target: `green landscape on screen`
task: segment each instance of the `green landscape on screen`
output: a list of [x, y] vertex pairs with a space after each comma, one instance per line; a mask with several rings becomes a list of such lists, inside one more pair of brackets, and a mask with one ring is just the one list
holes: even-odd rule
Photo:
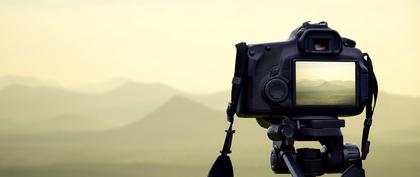
[[328, 62], [306, 61], [297, 61], [295, 65], [296, 91], [296, 105], [303, 106], [308, 106], [329, 105], [333, 106], [340, 105], [354, 105], [356, 100], [356, 89], [355, 79], [356, 75], [355, 70], [355, 62]]

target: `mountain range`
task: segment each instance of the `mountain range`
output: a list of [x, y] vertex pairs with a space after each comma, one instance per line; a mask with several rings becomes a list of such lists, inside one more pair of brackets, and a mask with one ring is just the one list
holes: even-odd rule
[[[55, 164], [92, 164], [105, 163], [126, 164], [136, 163], [173, 164], [192, 166], [200, 166], [200, 174], [205, 175], [207, 169], [201, 167], [210, 166], [221, 147], [224, 136], [224, 130], [227, 126], [224, 110], [229, 95], [229, 91], [205, 95], [195, 95], [176, 90], [162, 84], [148, 84], [128, 82], [115, 89], [101, 93], [82, 93], [51, 86], [39, 86], [35, 87], [19, 84], [7, 85], [0, 90], [0, 141], [0, 167], [8, 168], [38, 166], [46, 166], [49, 170]], [[417, 110], [420, 106], [420, 98], [397, 95], [381, 92], [379, 96], [378, 103], [371, 132], [372, 147], [370, 157], [366, 164], [376, 176], [394, 176], [398, 174], [396, 169], [406, 169], [406, 174], [417, 174], [415, 164], [419, 164], [420, 160], [416, 159], [416, 149], [420, 148], [419, 128], [420, 123], [417, 119]], [[268, 159], [272, 144], [266, 136], [266, 130], [259, 127], [254, 119], [237, 119], [235, 123], [236, 132], [234, 139], [232, 160], [236, 166], [245, 166], [261, 169], [266, 172], [270, 172]], [[347, 127], [343, 129], [346, 141], [359, 144], [361, 135], [364, 114], [358, 116], [345, 118]], [[119, 124], [100, 124], [115, 121]], [[0, 169], [0, 174], [6, 173]]]
[[339, 91], [351, 89], [354, 89], [355, 85], [355, 82], [353, 81], [332, 80], [331, 81], [323, 80], [299, 80], [301, 81], [297, 81], [296, 85], [298, 90], [302, 90], [303, 91], [308, 90], [327, 91]]

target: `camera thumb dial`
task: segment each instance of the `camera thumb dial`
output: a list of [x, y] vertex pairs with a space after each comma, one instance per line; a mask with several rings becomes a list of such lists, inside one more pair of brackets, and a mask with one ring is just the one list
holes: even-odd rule
[[284, 100], [287, 97], [288, 93], [288, 87], [287, 83], [283, 80], [278, 78], [276, 78], [268, 81], [265, 86], [265, 95], [270, 101], [275, 102], [280, 102]]

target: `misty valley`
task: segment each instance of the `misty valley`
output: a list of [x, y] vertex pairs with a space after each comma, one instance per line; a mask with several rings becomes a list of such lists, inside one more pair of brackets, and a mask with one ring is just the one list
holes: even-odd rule
[[299, 105], [355, 105], [355, 81], [346, 81], [334, 80], [330, 81], [322, 80], [300, 80], [302, 81], [297, 81], [296, 86], [296, 104]]
[[[206, 176], [213, 161], [220, 150], [227, 125], [224, 110], [229, 97], [229, 91], [207, 94], [193, 94], [180, 91], [162, 84], [147, 84], [132, 82], [127, 82], [100, 93], [88, 93], [59, 87], [43, 83], [35, 84], [26, 84], [17, 78], [15, 82], [1, 85], [5, 82], [0, 76], [0, 176], [15, 177], [135, 177], [186, 177]], [[365, 163], [368, 176], [388, 177], [395, 176], [419, 176], [420, 160], [411, 156], [420, 148], [420, 123], [415, 116], [420, 105], [420, 98], [396, 95], [382, 92], [375, 115], [375, 123], [371, 130], [372, 141], [371, 154]], [[263, 176], [289, 176], [272, 174], [269, 164], [269, 156], [272, 144], [266, 135], [266, 130], [258, 126], [254, 119], [237, 119], [235, 127], [236, 131], [231, 154], [236, 176], [242, 177]], [[334, 97], [351, 97], [350, 85], [355, 83], [347, 83], [338, 86], [338, 83], [325, 82], [313, 87], [308, 83], [300, 83], [301, 87], [296, 91], [305, 98], [297, 101], [303, 103], [321, 99], [325, 99], [329, 102], [351, 103], [351, 99], [328, 99], [322, 94], [334, 95]], [[346, 118], [346, 128], [343, 129], [345, 142], [359, 144], [364, 115]], [[318, 97], [304, 97], [310, 91], [319, 93]], [[335, 95], [335, 91], [340, 91], [344, 95]]]

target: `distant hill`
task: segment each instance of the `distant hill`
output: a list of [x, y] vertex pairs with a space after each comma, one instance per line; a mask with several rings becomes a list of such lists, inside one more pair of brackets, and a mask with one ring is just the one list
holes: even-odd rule
[[[373, 118], [373, 125], [371, 129], [371, 137], [374, 145], [376, 139], [383, 142], [391, 140], [394, 142], [409, 143], [420, 143], [420, 137], [415, 135], [420, 133], [420, 121], [418, 121], [417, 110], [420, 106], [420, 98], [392, 94], [385, 92], [380, 92], [375, 112]], [[358, 142], [360, 139], [363, 126], [363, 122], [365, 117], [365, 112], [357, 116], [343, 118], [346, 120], [346, 127], [344, 130], [349, 140]]]
[[0, 76], [0, 89], [10, 85], [16, 85], [14, 84], [22, 85], [30, 87], [48, 86], [52, 86], [59, 87], [59, 84], [51, 81], [47, 81], [41, 80], [31, 77], [23, 76], [10, 75], [6, 75], [4, 76]]
[[[177, 164], [210, 166], [222, 145], [224, 136], [223, 130], [227, 128], [224, 112], [212, 109], [197, 101], [182, 95], [175, 95], [142, 119], [120, 127], [109, 130], [92, 132], [56, 133], [48, 133], [20, 135], [0, 135], [0, 155], [2, 159], [0, 166], [69, 163], [123, 163], [140, 162], [166, 164]], [[368, 172], [381, 176], [395, 176], [394, 170], [401, 168], [411, 172], [417, 170], [409, 165], [420, 163], [413, 155], [420, 146], [420, 140], [417, 135], [420, 128], [420, 124], [415, 115], [416, 109], [420, 104], [420, 99], [410, 97], [381, 93], [374, 119], [374, 123], [371, 133], [372, 147], [370, 157], [366, 164], [369, 168], [373, 168]], [[270, 172], [268, 159], [271, 148], [271, 142], [266, 136], [266, 130], [258, 126], [254, 119], [236, 119], [235, 126], [236, 131], [234, 139], [232, 158], [235, 166], [244, 166], [257, 167], [266, 172]], [[345, 142], [360, 144], [361, 132], [363, 125], [363, 115], [346, 118], [346, 126], [344, 130]], [[387, 166], [386, 174], [381, 169]], [[393, 157], [388, 155], [393, 153], [399, 153]], [[296, 146], [303, 146], [299, 141]], [[208, 169], [202, 169], [203, 173]]]
[[188, 97], [213, 109], [221, 111], [225, 111], [230, 100], [230, 90], [226, 90], [228, 91], [221, 91], [213, 93], [207, 94], [195, 95], [189, 94]]
[[[201, 169], [200, 173], [205, 174], [208, 170], [202, 167], [210, 166], [221, 147], [227, 125], [225, 114], [226, 105], [230, 98], [230, 91], [199, 95], [182, 92], [161, 84], [148, 84], [132, 82], [126, 82], [117, 88], [103, 93], [82, 93], [55, 86], [32, 86], [17, 84], [11, 84], [0, 89], [0, 158], [0, 176], [6, 174], [8, 167], [76, 163], [90, 164], [101, 163], [143, 163], [168, 164], [199, 165]], [[420, 98], [392, 94], [384, 92], [380, 92], [371, 133], [372, 146], [370, 158], [365, 164], [372, 169], [382, 169], [386, 167], [386, 175], [381, 170], [371, 171], [379, 176], [395, 176], [398, 169], [402, 169], [413, 174], [417, 169], [409, 164], [420, 164], [415, 152], [420, 146], [420, 122], [417, 115], [420, 104]], [[232, 157], [235, 166], [247, 166], [270, 173], [268, 159], [271, 148], [271, 141], [267, 138], [265, 129], [259, 127], [254, 119], [239, 119], [235, 120], [235, 132]], [[364, 114], [357, 116], [344, 118], [347, 126], [343, 129], [345, 142], [359, 144], [363, 126]], [[297, 141], [296, 146], [308, 146]], [[312, 142], [311, 146], [319, 147]], [[21, 171], [20, 167], [14, 171]]]
[[72, 85], [67, 87], [68, 90], [84, 93], [94, 93], [92, 94], [98, 93], [102, 93], [110, 91], [118, 88], [127, 83], [130, 83], [134, 81], [128, 79], [122, 78], [117, 78], [108, 81], [93, 83], [82, 84], [76, 85]]
[[[153, 137], [155, 143], [164, 144], [188, 144], [188, 147], [200, 147], [206, 150], [206, 147], [201, 143], [194, 143], [204, 141], [217, 143], [223, 139], [225, 133], [224, 132], [228, 125], [226, 118], [225, 112], [214, 110], [203, 104], [195, 101], [182, 95], [177, 95], [173, 97], [163, 105], [144, 118], [140, 120], [124, 126], [104, 132], [107, 137], [129, 137], [133, 136], [137, 140], [144, 140], [146, 141]], [[259, 127], [254, 119], [242, 119], [237, 122], [241, 126], [241, 129], [248, 129], [252, 131], [256, 130], [261, 132], [265, 132], [265, 129]], [[169, 148], [165, 146], [158, 146], [155, 144], [149, 144], [153, 147], [160, 148]], [[240, 133], [244, 133], [242, 131], [246, 132], [246, 130], [241, 130]], [[251, 137], [255, 137], [254, 135], [250, 135]], [[144, 146], [148, 146], [146, 143]]]
[[302, 80], [297, 80], [297, 85], [300, 85], [302, 87], [314, 87], [322, 85], [325, 81], [323, 80], [311, 80], [306, 79]]
[[[0, 143], [6, 141], [10, 144], [7, 148], [3, 148], [4, 152], [9, 152], [18, 146], [28, 150], [20, 152], [4, 154], [0, 153], [6, 160], [0, 162], [0, 166], [5, 164], [22, 163], [14, 160], [17, 158], [24, 159], [23, 164], [45, 164], [63, 162], [78, 162], [82, 161], [95, 162], [123, 162], [144, 161], [173, 163], [178, 160], [192, 160], [190, 164], [198, 163], [209, 163], [200, 158], [209, 159], [216, 155], [221, 148], [226, 129], [228, 125], [224, 112], [216, 111], [190, 99], [184, 96], [176, 95], [157, 109], [140, 120], [124, 126], [110, 130], [93, 132], [55, 133], [42, 133], [22, 135], [0, 135]], [[235, 147], [258, 147], [249, 149], [239, 148], [238, 153], [253, 152], [251, 156], [245, 156], [250, 160], [258, 156], [255, 152], [259, 151], [261, 146], [268, 151], [271, 147], [264, 129], [259, 127], [254, 119], [243, 119], [238, 121], [235, 127], [239, 128], [235, 138]], [[89, 151], [89, 158], [82, 156]], [[50, 159], [45, 161], [39, 162], [43, 159]]]
[[132, 122], [141, 118], [165, 102], [178, 91], [167, 86], [160, 84], [125, 83], [116, 89], [103, 93], [92, 94], [82, 93], [66, 90], [58, 87], [48, 86], [31, 87], [17, 84], [7, 86], [0, 90], [0, 118], [12, 120], [15, 122], [24, 126], [27, 131], [52, 131], [56, 130], [60, 131], [73, 130], [95, 130], [111, 128]]
[[[15, 122], [9, 126], [0, 126], [0, 133], [22, 133], [45, 132], [52, 132], [57, 131], [61, 132], [92, 131], [109, 129], [128, 124], [141, 119], [167, 101], [174, 95], [184, 95], [213, 109], [220, 110], [226, 109], [227, 102], [229, 96], [227, 92], [222, 92], [213, 94], [199, 95], [185, 93], [174, 89], [162, 84], [144, 83], [131, 82], [126, 80], [120, 80], [103, 84], [110, 87], [115, 86], [119, 87], [105, 92], [97, 92], [86, 90], [82, 92], [53, 85], [43, 85], [43, 82], [38, 82], [35, 78], [34, 81], [40, 85], [24, 83], [25, 79], [20, 79], [22, 82], [10, 82], [11, 84], [0, 88], [0, 118], [6, 122]], [[12, 81], [20, 80], [10, 75]], [[91, 84], [97, 86], [101, 84]]]
[[332, 81], [322, 80], [314, 80], [316, 81], [308, 80], [303, 80], [296, 83], [296, 104], [299, 105], [354, 105], [356, 96], [355, 95], [355, 82], [350, 81], [330, 80]]
[[[148, 116], [153, 112], [159, 111], [161, 105], [168, 101], [173, 95], [182, 95], [191, 100], [215, 111], [223, 113], [230, 98], [230, 91], [222, 91], [210, 94], [201, 94], [203, 95], [190, 94], [179, 91], [162, 84], [147, 84], [132, 82], [126, 82], [117, 88], [103, 93], [83, 93], [67, 90], [60, 87], [52, 86], [40, 86], [32, 87], [24, 85], [16, 84], [9, 85], [0, 90], [0, 118], [4, 124], [0, 128], [0, 132], [44, 132], [59, 131], [63, 132], [68, 131], [88, 131], [103, 130], [129, 124]], [[385, 92], [381, 92], [377, 110], [375, 116], [378, 120], [378, 124], [383, 124], [382, 120], [386, 117], [385, 122], [392, 122], [397, 124], [386, 124], [387, 129], [398, 129], [401, 127], [410, 128], [420, 126], [414, 119], [417, 112], [416, 108], [420, 106], [419, 102], [419, 98], [389, 94]], [[312, 83], [323, 84], [320, 80]], [[348, 118], [350, 124], [354, 119]], [[191, 117], [185, 116], [181, 116], [186, 118], [191, 119]]]
[[317, 80], [314, 81], [310, 80], [303, 80], [296, 83], [297, 91], [335, 91], [352, 90], [355, 88], [355, 84], [353, 81], [349, 81], [331, 80], [333, 81]]
[[[147, 143], [143, 145], [144, 147], [148, 146], [158, 148], [170, 148], [164, 145], [166, 144], [173, 148], [185, 148], [185, 146], [174, 147], [173, 145], [189, 144], [188, 147], [194, 146], [196, 147], [203, 146], [202, 142], [195, 144], [195, 142], [208, 141], [213, 143], [214, 137], [219, 137], [215, 139], [220, 141], [221, 137], [220, 135], [226, 127], [225, 120], [225, 116], [223, 112], [213, 110], [197, 102], [191, 100], [184, 96], [176, 95], [170, 99], [163, 105], [142, 119], [122, 127], [105, 132], [107, 137], [115, 137], [119, 139], [122, 137], [132, 137], [137, 141], [147, 141], [153, 139], [153, 143]], [[213, 134], [219, 134], [219, 136], [210, 136]]]
[[319, 88], [323, 89], [326, 88], [330, 90], [342, 90], [351, 89], [355, 88], [355, 83], [351, 81], [326, 81], [320, 85]]

